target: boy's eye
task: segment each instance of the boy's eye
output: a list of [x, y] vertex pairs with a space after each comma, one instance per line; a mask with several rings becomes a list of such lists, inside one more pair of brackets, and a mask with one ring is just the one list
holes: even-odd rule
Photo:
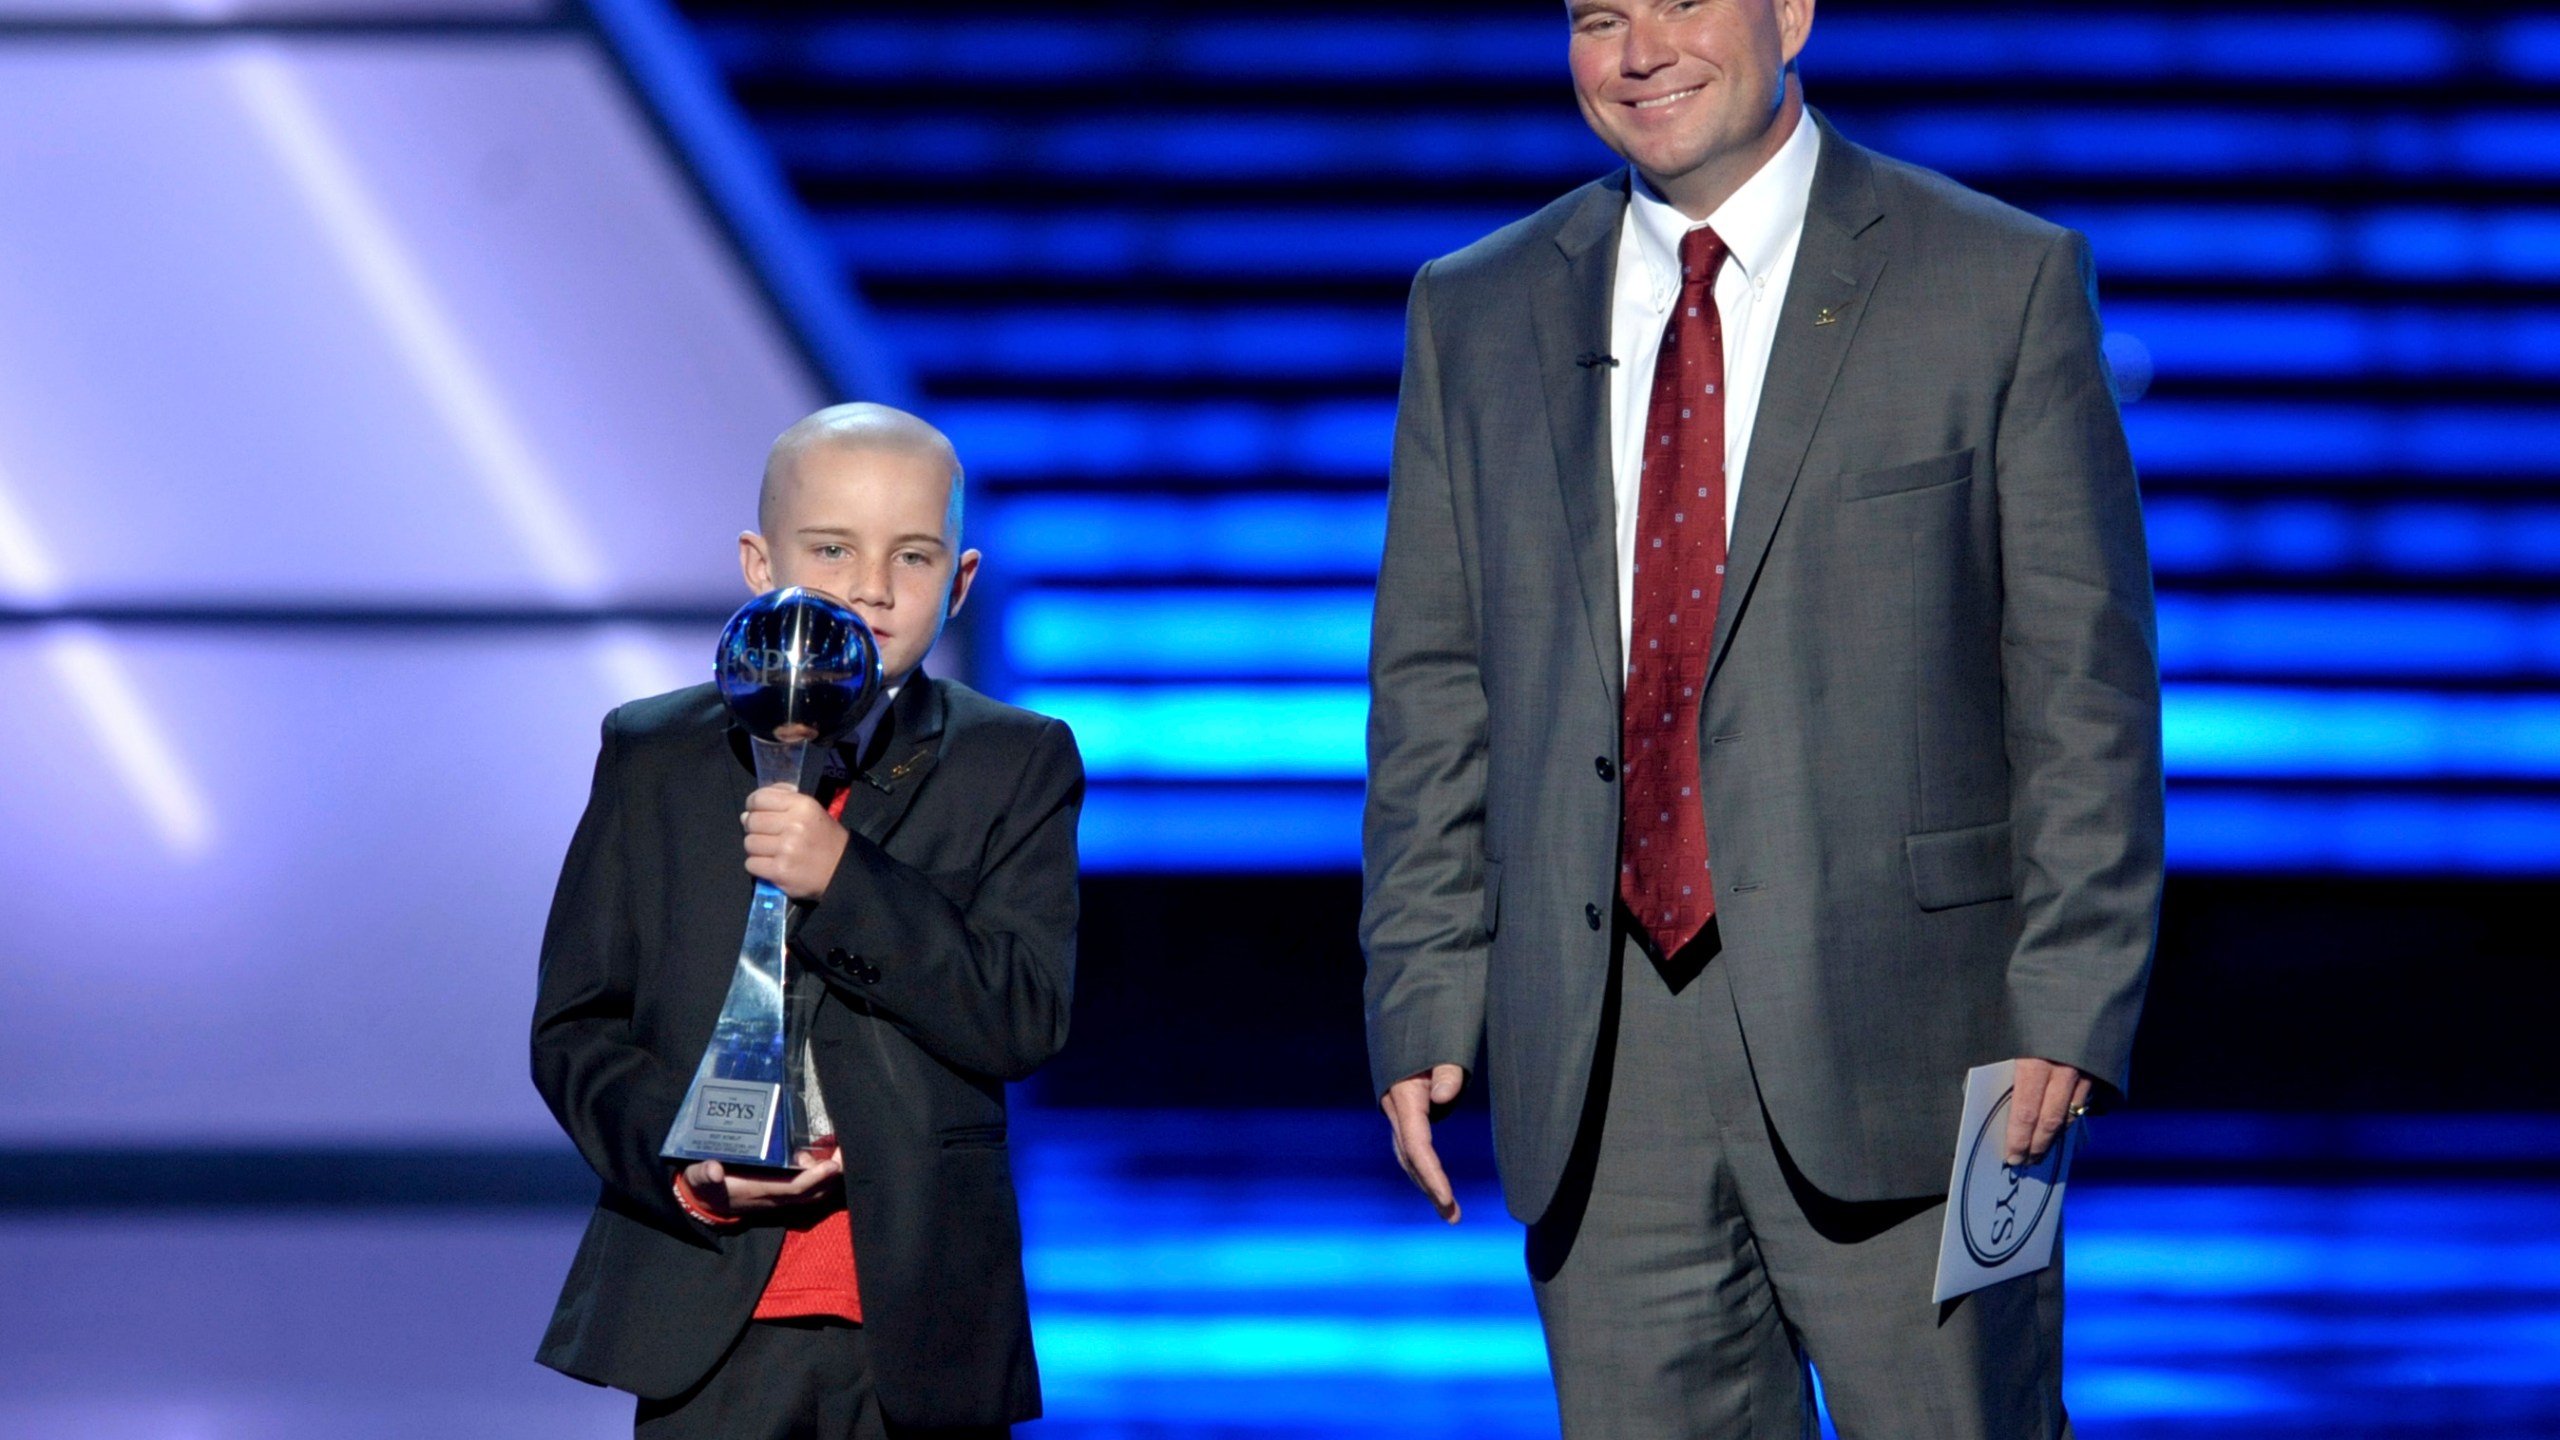
[[845, 546], [834, 544], [825, 544], [817, 547], [815, 552], [819, 559], [830, 561], [842, 560], [849, 553]]

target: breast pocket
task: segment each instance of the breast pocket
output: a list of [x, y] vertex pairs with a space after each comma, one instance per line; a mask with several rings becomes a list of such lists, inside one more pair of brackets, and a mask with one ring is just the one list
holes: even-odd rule
[[1842, 475], [1839, 494], [1843, 501], [1858, 501], [1949, 486], [1968, 480], [1973, 473], [1976, 451], [1970, 448], [1917, 461]]

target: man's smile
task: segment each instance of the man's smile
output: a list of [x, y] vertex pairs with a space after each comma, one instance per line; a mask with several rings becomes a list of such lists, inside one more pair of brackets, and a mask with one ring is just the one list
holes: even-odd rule
[[1699, 94], [1704, 88], [1703, 84], [1660, 96], [1631, 102], [1631, 109], [1646, 110], [1660, 108]]

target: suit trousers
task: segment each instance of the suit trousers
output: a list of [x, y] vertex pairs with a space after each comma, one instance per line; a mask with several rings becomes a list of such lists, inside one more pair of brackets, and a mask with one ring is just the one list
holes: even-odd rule
[[863, 1327], [827, 1317], [804, 1320], [750, 1321], [729, 1353], [692, 1390], [666, 1400], [640, 1400], [635, 1419], [635, 1440], [929, 1440], [1003, 1440], [1011, 1427], [921, 1430], [889, 1424], [878, 1407]]
[[2061, 1262], [1940, 1306], [1931, 1301], [1944, 1197], [1849, 1203], [1823, 1196], [1797, 1173], [1763, 1108], [1713, 927], [1672, 963], [1657, 963], [1632, 936], [1620, 939], [1585, 1113], [1557, 1201], [1528, 1234], [1528, 1256], [1568, 1440], [1709, 1437], [1796, 1440], [1816, 1434], [1809, 1361], [1842, 1439], [2048, 1440], [2069, 1434], [2061, 1403]]

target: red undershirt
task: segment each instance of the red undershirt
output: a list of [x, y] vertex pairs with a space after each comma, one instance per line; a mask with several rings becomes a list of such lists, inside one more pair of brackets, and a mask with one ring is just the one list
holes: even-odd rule
[[[840, 1202], [822, 1214], [789, 1222], [777, 1262], [752, 1317], [758, 1320], [823, 1316], [861, 1322], [862, 1313], [848, 1212]], [[678, 1171], [675, 1183], [679, 1200], [699, 1218], [710, 1214]], [[827, 808], [831, 817], [840, 821], [847, 791], [840, 790]], [[738, 1224], [733, 1218], [712, 1223]]]

